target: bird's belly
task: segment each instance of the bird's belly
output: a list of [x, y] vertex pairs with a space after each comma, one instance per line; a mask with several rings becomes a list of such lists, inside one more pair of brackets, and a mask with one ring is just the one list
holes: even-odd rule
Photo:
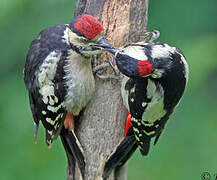
[[92, 71], [91, 65], [91, 61], [87, 59], [82, 59], [78, 56], [76, 59], [74, 54], [73, 58], [69, 59], [68, 64], [65, 68], [66, 75], [65, 78], [65, 84], [67, 88], [67, 92], [66, 94], [64, 103], [66, 110], [74, 114], [74, 115], [78, 115], [80, 112], [87, 104], [90, 100], [94, 93], [95, 87], [95, 83]]
[[68, 90], [66, 97], [65, 106], [67, 110], [75, 115], [78, 115], [81, 110], [85, 107], [90, 100], [93, 95], [95, 89], [95, 85], [93, 75], [91, 75], [92, 77], [85, 78], [83, 77], [80, 79], [74, 80], [73, 82], [69, 83]]

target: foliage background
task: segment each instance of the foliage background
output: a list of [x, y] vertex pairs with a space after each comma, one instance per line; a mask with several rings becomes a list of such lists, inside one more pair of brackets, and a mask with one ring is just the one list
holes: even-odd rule
[[[148, 157], [143, 158], [138, 151], [131, 159], [128, 166], [128, 179], [169, 180], [181, 180], [186, 179], [199, 180], [202, 172], [207, 171], [212, 175], [212, 180], [217, 172], [217, 83], [217, 0], [184, 0], [180, 1], [168, 0], [161, 1], [157, 0], [149, 0], [149, 14], [148, 29], [157, 29], [161, 31], [161, 36], [160, 41], [165, 42], [178, 47], [183, 51], [188, 61], [190, 68], [190, 78], [187, 90], [184, 97], [175, 112], [170, 119], [162, 136], [159, 142], [156, 146], [151, 148], [151, 152]], [[66, 158], [59, 140], [49, 149], [45, 146], [43, 128], [40, 129], [38, 141], [37, 145], [34, 144], [33, 135], [33, 122], [27, 97], [27, 92], [24, 86], [22, 73], [26, 54], [30, 43], [42, 29], [54, 24], [63, 23], [68, 23], [72, 18], [75, 1], [71, 0], [39, 0], [35, 1], [23, 0], [0, 0], [0, 118], [0, 179], [8, 180], [19, 179], [26, 180], [50, 179], [54, 180], [65, 179], [65, 174]]]

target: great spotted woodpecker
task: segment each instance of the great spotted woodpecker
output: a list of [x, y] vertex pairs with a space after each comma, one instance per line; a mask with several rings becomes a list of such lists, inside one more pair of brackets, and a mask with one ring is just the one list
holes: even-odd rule
[[75, 161], [77, 162], [83, 177], [84, 175], [85, 162], [81, 145], [75, 135], [74, 130], [74, 119], [77, 120], [81, 112], [91, 98], [94, 92], [95, 84], [91, 64], [91, 56], [102, 52], [102, 48], [96, 46], [105, 46], [110, 45], [104, 37], [103, 27], [99, 21], [94, 17], [90, 15], [85, 14], [75, 19], [69, 24], [60, 24], [49, 27], [41, 32], [39, 34], [36, 39], [32, 41], [27, 55], [24, 73], [24, 80], [29, 96], [30, 105], [35, 124], [35, 138], [37, 141], [37, 136], [39, 123], [41, 120], [46, 132], [46, 143], [49, 147], [60, 134], [60, 136], [66, 152], [70, 168], [73, 174], [75, 166]]
[[188, 78], [188, 66], [185, 58], [182, 52], [178, 48], [169, 46], [168, 44], [154, 41], [159, 35], [159, 31], [151, 31], [152, 37], [148, 43], [142, 42], [130, 44], [123, 48], [105, 48], [106, 50], [114, 55], [118, 69], [125, 75], [122, 82], [121, 91], [124, 105], [128, 110], [125, 133], [125, 137], [109, 157], [105, 165], [103, 176], [104, 180], [108, 178], [113, 169], [115, 169], [115, 176], [118, 176], [119, 169], [128, 160], [138, 147], [142, 155], [147, 155], [149, 151], [151, 138], [155, 138], [154, 144], [156, 144], [164, 128], [166, 123], [183, 94]]

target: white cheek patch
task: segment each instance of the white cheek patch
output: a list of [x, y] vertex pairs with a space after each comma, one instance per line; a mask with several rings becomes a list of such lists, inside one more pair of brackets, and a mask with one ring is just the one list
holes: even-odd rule
[[152, 46], [152, 52], [151, 50], [152, 54], [152, 57], [155, 58], [165, 58], [170, 56], [170, 53], [173, 53], [177, 50], [175, 49], [177, 48], [173, 47], [168, 46], [170, 45], [164, 44], [164, 46], [163, 46], [159, 44], [160, 45], [156, 45]]
[[169, 53], [168, 49], [164, 47], [161, 45], [156, 45], [152, 47], [152, 52], [151, 50], [152, 54], [152, 57], [155, 58], [160, 58], [169, 57]]

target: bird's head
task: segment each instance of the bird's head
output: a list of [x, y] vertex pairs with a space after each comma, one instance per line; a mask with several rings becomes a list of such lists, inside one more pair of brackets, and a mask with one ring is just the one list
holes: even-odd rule
[[72, 21], [69, 25], [69, 27], [71, 31], [69, 31], [69, 41], [71, 45], [72, 49], [73, 48], [81, 54], [86, 57], [89, 57], [93, 55], [101, 53], [103, 48], [101, 47], [110, 47], [111, 45], [106, 39], [104, 36], [104, 29], [101, 23], [94, 17], [90, 15], [86, 14], [83, 15], [78, 17]]
[[113, 47], [105, 48], [105, 50], [113, 54], [115, 57], [118, 69], [124, 74], [129, 77], [137, 77], [141, 78], [146, 77], [150, 77], [156, 79], [158, 79], [172, 74], [174, 76], [178, 75], [183, 75], [188, 80], [188, 66], [186, 62], [185, 58], [183, 54], [180, 50], [175, 47], [172, 47], [164, 43], [146, 43], [141, 45], [141, 44], [130, 46], [124, 49], [118, 48]]

